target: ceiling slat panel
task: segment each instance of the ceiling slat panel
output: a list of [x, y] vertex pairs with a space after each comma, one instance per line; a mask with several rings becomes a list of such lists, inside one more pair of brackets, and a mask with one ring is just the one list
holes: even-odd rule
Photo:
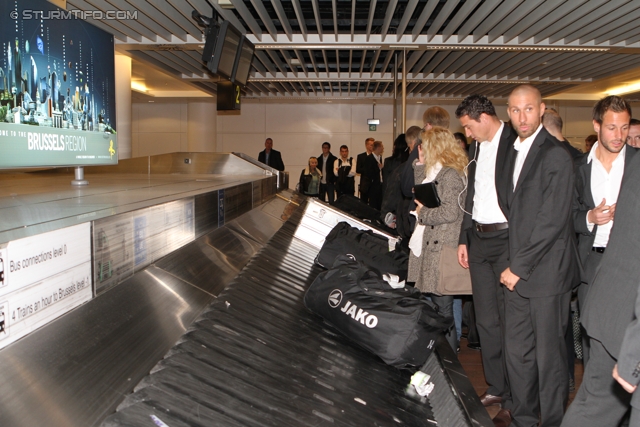
[[[609, 40], [611, 44], [615, 44], [626, 39], [626, 38], [631, 37], [637, 33], [640, 33], [640, 27], [636, 21], [640, 19], [640, 15], [635, 14], [630, 14], [629, 22], [623, 25], [619, 26], [614, 23], [610, 23], [615, 28], [610, 28], [607, 26], [602, 28], [593, 35], [595, 38], [595, 44], [599, 45]], [[590, 34], [583, 39], [580, 39], [580, 44], [585, 43], [593, 39]]]
[[270, 35], [275, 39], [277, 38], [277, 30], [262, 1], [263, 0], [251, 0], [251, 3], [258, 14], [263, 24], [267, 29]]
[[292, 30], [285, 12], [280, 0], [270, 0], [275, 10], [279, 20], [286, 34], [290, 41], [292, 41]]
[[[590, 26], [595, 29], [598, 29], [600, 24], [594, 24], [594, 21], [603, 22], [597, 18], [608, 17], [616, 14], [616, 10], [622, 9], [625, 10], [624, 5], [630, 0], [611, 0], [611, 1], [579, 19], [566, 26], [549, 37], [549, 42], [554, 43], [563, 39], [574, 32], [579, 31]], [[565, 43], [569, 43], [579, 37], [565, 40]]]
[[[567, 26], [583, 17], [606, 2], [606, 0], [590, 0], [583, 5], [564, 16], [555, 13], [548, 16], [549, 21], [553, 23], [542, 30], [537, 29], [538, 32], [532, 31], [534, 40], [537, 43], [549, 37]], [[519, 37], [525, 41], [524, 37]]]
[[299, 27], [305, 41], [307, 40], [307, 29], [304, 15], [299, 0], [292, 0], [292, 4], [295, 12]]
[[433, 69], [433, 73], [437, 75], [443, 73], [465, 53], [464, 51], [454, 51], [449, 53], [445, 60], [444, 60]]
[[[516, 22], [512, 22], [512, 26], [504, 32], [503, 41], [506, 43], [519, 36], [529, 29], [533, 31], [540, 31], [542, 26], [546, 27], [549, 16], [549, 11], [554, 11], [553, 15], [558, 19], [568, 13], [577, 8], [587, 0], [574, 0], [570, 2], [566, 2], [566, 0], [546, 0], [543, 4], [523, 18]], [[523, 37], [519, 39], [522, 42], [528, 38]], [[547, 25], [551, 25], [552, 22]]]
[[422, 31], [432, 13], [439, 2], [439, 0], [429, 0], [425, 5], [418, 18], [413, 28], [412, 33], [412, 40], [415, 41]]
[[462, 23], [476, 7], [480, 2], [482, 0], [467, 0], [453, 18], [449, 22], [445, 28], [442, 33], [443, 38], [443, 42], [446, 42], [454, 33]]
[[318, 2], [318, 0], [311, 0], [316, 24], [317, 33], [321, 42], [323, 41], [323, 30], [321, 20], [320, 12]]
[[487, 51], [482, 51], [484, 52], [480, 52], [472, 58], [467, 62], [462, 64], [463, 65], [454, 72], [454, 77], [457, 78], [470, 72], [478, 64], [483, 62], [487, 57], [491, 55], [491, 52]]
[[[397, 40], [398, 42], [404, 33], [412, 15], [418, 3], [418, 0], [410, 0], [407, 4], [401, 20], [399, 24], [396, 32], [397, 36]], [[354, 0], [354, 5], [356, 1]]]
[[493, 12], [493, 11], [501, 2], [501, 0], [486, 0], [475, 12], [466, 22], [463, 26], [458, 33], [458, 41], [461, 41], [469, 35], [477, 26], [481, 24], [486, 17]]
[[[113, 35], [120, 40], [126, 41], [128, 37], [139, 42], [142, 40], [142, 35], [139, 33], [117, 21], [111, 20], [99, 20], [91, 18], [86, 21], [89, 22], [99, 28], [104, 30]], [[97, 8], [83, 0], [74, 0], [73, 2], [69, 2], [69, 4], [75, 6], [76, 9], [83, 10], [94, 10]]]
[[590, 29], [590, 31], [583, 31], [579, 34], [575, 33], [570, 35], [566, 39], [571, 41], [575, 40], [574, 36], [579, 37], [579, 43], [584, 44], [601, 36], [606, 35], [606, 38], [609, 39], [625, 31], [626, 30], [618, 31], [622, 28], [626, 29], [627, 31], [633, 28], [630, 24], [635, 24], [637, 28], [637, 22], [640, 18], [640, 5], [636, 3], [627, 5], [630, 10], [607, 24], [597, 29]]
[[458, 2], [456, 1], [447, 1], [429, 27], [427, 31], [428, 41], [431, 41], [436, 34], [438, 34], [439, 30], [449, 17], [450, 15], [457, 6]]
[[332, 0], [332, 7], [333, 23], [335, 38], [336, 43], [338, 41], [338, 37], [339, 31], [337, 20], [337, 9], [336, 0]]
[[387, 34], [392, 17], [393, 18], [397, 4], [397, 0], [389, 0], [387, 7], [383, 24], [381, 31], [382, 39], [384, 41], [387, 35]]
[[[262, 40], [262, 30], [260, 26], [242, 0], [230, 0], [234, 7], [237, 12], [248, 26], [249, 28], [258, 39], [258, 40]], [[227, 14], [232, 12], [228, 11], [230, 10], [223, 9]], [[222, 15], [226, 18], [227, 20], [226, 15]], [[216, 10], [220, 13], [218, 9]], [[245, 28], [241, 26], [240, 28]], [[217, 1], [214, 2], [217, 4]]]
[[444, 72], [445, 78], [457, 73], [464, 65], [468, 63], [476, 57], [480, 52], [476, 51], [471, 52], [464, 52], [463, 56]]
[[[171, 38], [171, 33], [159, 25], [143, 13], [139, 11], [135, 20], [126, 20], [121, 23], [146, 37], [152, 41], [156, 41], [158, 36], [170, 42]], [[111, 4], [120, 10], [126, 11], [132, 9], [131, 5], [124, 0], [110, 0], [109, 4]]]
[[377, 0], [371, 0], [370, 5], [370, 6], [366, 31], [366, 41], [369, 41], [371, 33], [371, 29], [374, 17]]
[[202, 30], [196, 25], [191, 16], [192, 6], [185, 0], [168, 0], [169, 4], [158, 3], [160, 9], [167, 15], [172, 16], [172, 20], [178, 25], [185, 30], [197, 40], [202, 39]]
[[187, 41], [187, 32], [179, 26], [171, 19], [165, 15], [162, 11], [158, 9], [144, 0], [128, 0], [135, 8], [141, 11], [154, 20], [160, 25], [168, 30], [176, 37], [183, 41]]
[[508, 16], [516, 7], [520, 5], [522, 0], [509, 0], [508, 2], [504, 2], [501, 6], [497, 8], [486, 18], [483, 21], [473, 32], [473, 39], [474, 43], [477, 42], [496, 26], [503, 22], [506, 16]]
[[489, 38], [489, 42], [493, 41], [504, 34], [504, 32], [513, 26], [518, 27], [522, 24], [519, 23], [533, 12], [532, 11], [538, 7], [545, 0], [527, 0], [518, 6], [513, 12], [508, 15], [508, 19], [503, 19], [496, 25], [488, 31]]

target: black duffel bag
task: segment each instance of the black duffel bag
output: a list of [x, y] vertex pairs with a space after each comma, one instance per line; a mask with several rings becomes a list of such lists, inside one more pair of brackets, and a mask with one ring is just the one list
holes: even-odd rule
[[385, 363], [399, 368], [422, 365], [430, 354], [439, 335], [449, 328], [453, 322], [453, 318], [446, 318], [439, 314], [437, 306], [422, 295], [417, 289], [409, 287], [394, 289], [381, 278], [379, 272], [345, 256], [339, 256], [336, 260], [333, 268], [318, 275], [305, 294], [304, 303], [309, 310], [321, 316], [331, 325], [361, 346], [380, 357]]
[[324, 243], [315, 260], [316, 264], [329, 269], [339, 255], [349, 255], [368, 266], [376, 269], [382, 273], [390, 273], [399, 276], [400, 280], [406, 280], [408, 268], [408, 254], [397, 250], [389, 251], [389, 243], [388, 239], [370, 230], [361, 230], [351, 226], [346, 222], [339, 222], [326, 237]]

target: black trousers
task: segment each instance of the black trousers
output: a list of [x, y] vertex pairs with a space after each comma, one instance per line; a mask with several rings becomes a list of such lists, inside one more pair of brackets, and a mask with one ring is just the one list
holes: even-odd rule
[[487, 394], [503, 397], [503, 407], [510, 409], [510, 389], [507, 377], [504, 353], [504, 313], [505, 307], [503, 287], [500, 283], [500, 275], [508, 266], [508, 230], [481, 233], [473, 230], [469, 233], [468, 252], [477, 330], [482, 350], [482, 357], [485, 379], [488, 385]]
[[[328, 201], [328, 203], [333, 204], [335, 201], [335, 184], [333, 183], [329, 183], [323, 184], [321, 183], [319, 187], [319, 199], [323, 201]], [[328, 200], [325, 199], [325, 193], [327, 196]]]
[[527, 298], [519, 295], [517, 283], [514, 292], [504, 288], [505, 298], [505, 357], [512, 400], [511, 410], [513, 418], [513, 425], [519, 427], [556, 427], [560, 425], [568, 398], [568, 368], [566, 360], [567, 355], [565, 335], [569, 317], [571, 291], [558, 295]]
[[[577, 291], [578, 299], [578, 306], [581, 313], [585, 306], [588, 295], [589, 284], [594, 278], [604, 254], [592, 251], [586, 259], [583, 266], [585, 275], [586, 283], [581, 283], [578, 287]], [[585, 329], [581, 327], [582, 336], [583, 358], [583, 364], [586, 366], [589, 360], [590, 352], [590, 341]]]

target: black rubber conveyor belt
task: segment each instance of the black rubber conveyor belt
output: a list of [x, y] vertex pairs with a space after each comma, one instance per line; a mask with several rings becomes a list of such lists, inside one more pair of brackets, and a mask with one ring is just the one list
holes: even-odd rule
[[293, 237], [303, 208], [299, 208], [266, 245], [202, 314], [163, 359], [110, 416], [103, 422], [103, 426], [275, 426], [410, 426], [437, 425], [427, 399], [409, 396], [405, 393], [411, 374], [385, 365], [381, 360], [350, 342], [305, 309], [302, 300], [307, 287], [322, 270], [313, 264], [317, 249]]

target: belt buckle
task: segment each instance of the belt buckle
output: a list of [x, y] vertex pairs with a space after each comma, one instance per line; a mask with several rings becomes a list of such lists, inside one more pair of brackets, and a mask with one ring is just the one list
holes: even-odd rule
[[481, 224], [477, 222], [476, 221], [475, 226], [477, 232], [482, 232], [482, 224]]

